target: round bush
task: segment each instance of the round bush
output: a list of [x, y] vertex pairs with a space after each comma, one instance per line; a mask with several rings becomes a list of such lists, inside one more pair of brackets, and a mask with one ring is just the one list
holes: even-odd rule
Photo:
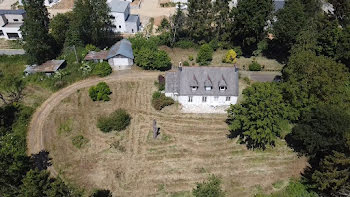
[[252, 64], [249, 65], [249, 70], [252, 71], [261, 71], [262, 67], [261, 66], [258, 62], [254, 61], [253, 60]]
[[92, 86], [89, 90], [89, 94], [90, 98], [94, 101], [99, 101], [103, 100], [104, 101], [108, 101], [110, 100], [109, 95], [113, 92], [111, 92], [109, 87], [105, 82], [101, 82], [96, 85], [98, 86]]
[[101, 131], [106, 133], [116, 130], [114, 131], [119, 131], [123, 130], [130, 124], [131, 116], [123, 109], [117, 109], [116, 111], [111, 114], [107, 117], [102, 117], [98, 119], [97, 126]]
[[184, 61], [183, 64], [185, 66], [189, 66], [189, 62], [188, 61]]

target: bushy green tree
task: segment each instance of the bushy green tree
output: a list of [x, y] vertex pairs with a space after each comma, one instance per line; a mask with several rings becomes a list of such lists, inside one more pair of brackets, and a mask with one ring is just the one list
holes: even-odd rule
[[93, 73], [101, 77], [104, 77], [110, 75], [112, 73], [112, 69], [110, 65], [109, 66], [108, 62], [100, 62], [102, 63], [97, 63], [94, 68], [93, 71]]
[[211, 175], [208, 179], [208, 181], [205, 181], [201, 183], [197, 183], [196, 189], [195, 187], [192, 192], [193, 196], [198, 197], [223, 197], [225, 196], [225, 192], [222, 190], [221, 185], [221, 180], [217, 177], [213, 175]]
[[139, 52], [137, 56], [135, 58], [135, 64], [147, 70], [159, 70], [163, 71], [168, 70], [171, 68], [171, 62], [169, 57], [165, 51], [159, 50], [153, 50], [150, 48], [142, 48]]
[[295, 145], [296, 150], [309, 156], [313, 158], [321, 158], [332, 153], [332, 151], [345, 152], [349, 151], [349, 146], [347, 144], [347, 137], [350, 132], [350, 115], [340, 108], [335, 106], [323, 106], [321, 105], [306, 115], [306, 117], [302, 120], [292, 129], [291, 138]]
[[283, 70], [283, 78], [285, 82], [284, 98], [296, 109], [303, 115], [305, 112], [310, 111], [311, 108], [319, 103], [337, 104], [347, 108], [349, 104], [349, 88], [347, 84], [349, 83], [349, 74], [346, 67], [342, 64], [338, 63], [331, 59], [323, 56], [317, 56], [314, 52], [306, 51], [299, 51], [291, 56], [288, 63]]
[[112, 197], [112, 193], [108, 190], [103, 190], [99, 189], [101, 190], [95, 190], [91, 196], [89, 197]]
[[198, 53], [196, 61], [202, 66], [205, 65], [209, 65], [212, 60], [213, 56], [213, 52], [214, 52], [210, 45], [208, 44], [203, 44], [200, 48], [199, 52]]
[[271, 15], [273, 10], [273, 0], [243, 0], [238, 2], [237, 8], [233, 10], [234, 28], [232, 32], [235, 39], [246, 53], [251, 54], [257, 48], [257, 44], [267, 35], [264, 29], [267, 25], [267, 20], [271, 19]]
[[347, 27], [345, 26], [350, 25], [350, 1], [346, 0], [329, 0], [329, 2], [333, 5], [335, 10], [334, 15], [335, 15], [337, 19], [343, 27]]
[[23, 26], [21, 28], [23, 38], [25, 42], [23, 47], [26, 52], [28, 56], [28, 64], [41, 64], [50, 59], [55, 58], [56, 49], [54, 40], [49, 34], [49, 20], [48, 16], [49, 14], [46, 7], [44, 5], [44, 0], [25, 0], [24, 3], [24, 8], [26, 11], [26, 16], [24, 20]]
[[276, 15], [278, 19], [274, 22], [273, 27], [273, 33], [278, 41], [279, 45], [282, 45], [283, 50], [289, 51], [294, 43], [296, 42], [296, 38], [300, 31], [302, 30], [306, 23], [307, 17], [306, 19], [306, 14], [304, 12], [304, 6], [301, 1], [302, 0], [288, 0], [290, 1], [286, 1], [284, 8], [279, 10]]
[[233, 105], [228, 109], [228, 116], [229, 128], [231, 133], [231, 137], [239, 136], [241, 142], [246, 143], [248, 148], [259, 148], [264, 149], [270, 145], [274, 145], [277, 138], [281, 136], [282, 131], [281, 122], [285, 120], [291, 120], [295, 119], [295, 114], [285, 102], [284, 102], [281, 89], [274, 83], [254, 83], [251, 87], [247, 88], [243, 91], [244, 99], [241, 104]]
[[68, 28], [69, 30], [71, 19], [72, 21], [73, 16], [72, 12], [62, 14], [60, 13], [53, 17], [51, 21], [49, 26], [50, 28], [50, 33], [55, 40], [58, 46], [58, 47], [62, 48], [64, 45], [66, 39]]
[[101, 82], [96, 85], [98, 86], [92, 86], [89, 90], [89, 94], [90, 98], [94, 101], [108, 101], [110, 100], [109, 95], [112, 93], [108, 85], [104, 82]]
[[123, 109], [117, 109], [116, 111], [111, 114], [107, 117], [102, 117], [98, 119], [97, 127], [103, 132], [107, 133], [113, 131], [121, 131], [125, 129], [130, 123], [131, 119], [131, 116]]
[[336, 58], [346, 65], [347, 65], [348, 68], [350, 68], [350, 25], [349, 25], [345, 28], [343, 28], [343, 30], [340, 36], [339, 40], [339, 44], [337, 45], [336, 54]]

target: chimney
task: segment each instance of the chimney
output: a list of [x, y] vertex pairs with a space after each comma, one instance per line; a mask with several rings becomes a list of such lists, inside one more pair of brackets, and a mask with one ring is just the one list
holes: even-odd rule
[[179, 66], [178, 67], [179, 71], [182, 71], [182, 62], [179, 62]]

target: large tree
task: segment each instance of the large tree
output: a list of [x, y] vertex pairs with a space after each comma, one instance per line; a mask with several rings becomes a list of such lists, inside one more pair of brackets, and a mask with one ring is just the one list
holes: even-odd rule
[[54, 57], [55, 57], [56, 50], [54, 40], [50, 37], [49, 32], [49, 21], [47, 8], [44, 5], [44, 0], [23, 0], [24, 6], [25, 11], [26, 9], [26, 15], [23, 26], [21, 28], [22, 33], [24, 41], [24, 49], [28, 57], [28, 63], [31, 64], [35, 63], [40, 64]]
[[212, 28], [213, 21], [212, 4], [211, 0], [189, 0], [188, 7], [188, 15], [187, 22], [188, 34], [190, 38], [197, 42], [203, 41], [208, 42], [213, 38], [213, 26]]
[[350, 25], [350, 1], [348, 0], [329, 0], [330, 3], [334, 6], [335, 10], [334, 14], [341, 24], [345, 27], [346, 25]]
[[233, 105], [228, 109], [228, 120], [232, 138], [233, 137], [239, 136], [242, 143], [246, 143], [249, 148], [259, 148], [263, 149], [270, 145], [274, 145], [277, 138], [281, 136], [282, 130], [281, 123], [286, 120], [295, 118], [290, 108], [285, 103], [283, 99], [281, 90], [276, 83], [256, 83], [243, 91], [244, 99], [241, 104]]
[[73, 45], [89, 44], [93, 44], [102, 48], [109, 44], [109, 41], [112, 37], [112, 26], [110, 14], [110, 9], [105, 0], [77, 0], [74, 5], [73, 12], [73, 19], [70, 26], [67, 36], [66, 45], [70, 46]]
[[53, 17], [50, 23], [50, 33], [55, 40], [58, 46], [58, 47], [62, 48], [65, 42], [66, 36], [67, 36], [67, 32], [70, 26], [70, 23], [73, 17], [72, 14], [73, 16], [72, 12], [67, 12], [69, 13], [60, 14], [60, 13]]
[[347, 65], [348, 69], [350, 66], [350, 25], [349, 25], [345, 28], [343, 28], [343, 29], [340, 36], [336, 51], [336, 58], [346, 65]]
[[291, 0], [287, 1], [284, 8], [279, 10], [277, 13], [277, 19], [275, 23], [274, 21], [273, 28], [273, 32], [275, 36], [278, 41], [278, 43], [284, 50], [289, 51], [294, 43], [296, 42], [297, 35], [298, 35], [304, 26], [307, 20], [306, 16], [304, 12], [304, 6], [301, 2], [300, 0]]
[[341, 105], [347, 110], [349, 106], [349, 98], [350, 90], [348, 85], [349, 83], [349, 75], [348, 70], [344, 65], [324, 56], [317, 56], [314, 52], [308, 51], [296, 51], [290, 58], [288, 63], [284, 68], [282, 72], [285, 83], [284, 93], [284, 97], [293, 107], [299, 111], [301, 116], [308, 111], [314, 106], [319, 103], [334, 104]]
[[251, 53], [257, 48], [257, 44], [264, 38], [266, 37], [266, 33], [264, 29], [267, 25], [267, 20], [271, 19], [271, 15], [273, 10], [273, 0], [239, 0], [238, 3], [237, 8], [233, 10], [234, 14], [234, 26], [233, 35], [235, 39], [242, 47], [245, 52]]

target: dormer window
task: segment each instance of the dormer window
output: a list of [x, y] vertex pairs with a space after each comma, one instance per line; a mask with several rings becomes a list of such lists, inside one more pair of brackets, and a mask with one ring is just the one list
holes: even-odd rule
[[218, 87], [219, 85], [219, 90], [221, 91], [225, 91], [227, 88], [227, 84], [225, 79], [223, 75], [222, 76], [222, 77], [220, 81], [219, 82]]
[[195, 75], [193, 75], [193, 77], [190, 83], [190, 87], [192, 91], [193, 92], [197, 90], [199, 86], [198, 87], [198, 82]]
[[206, 81], [205, 79], [204, 86], [206, 91], [209, 91], [213, 89], [213, 84], [211, 79], [208, 74]]
[[205, 90], [208, 91], [212, 90], [212, 86], [205, 86]]
[[224, 91], [228, 88], [225, 86], [221, 86], [219, 87], [220, 91]]

